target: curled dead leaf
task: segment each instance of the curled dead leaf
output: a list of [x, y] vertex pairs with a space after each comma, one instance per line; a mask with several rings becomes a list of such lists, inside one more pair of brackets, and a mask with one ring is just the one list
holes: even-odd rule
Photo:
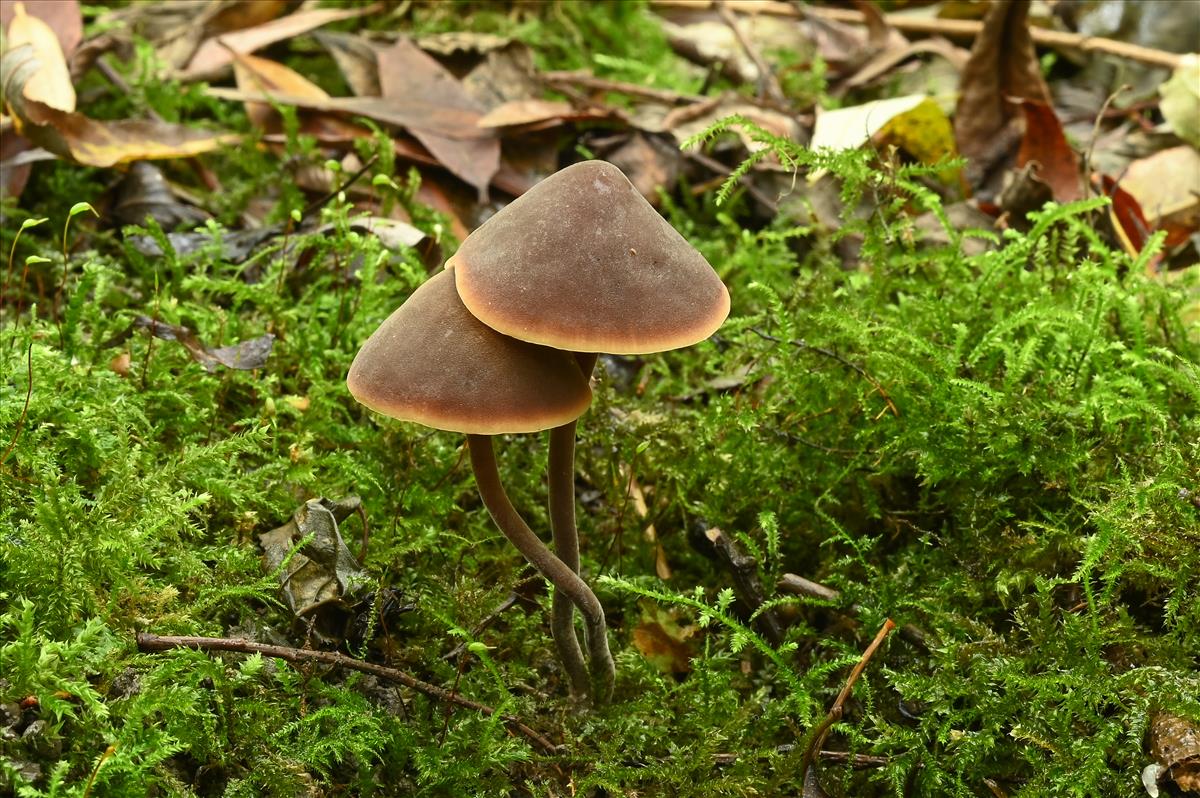
[[237, 136], [221, 134], [153, 120], [100, 121], [91, 119], [78, 112], [67, 112], [24, 96], [23, 89], [27, 81], [38, 70], [38, 59], [30, 46], [24, 45], [6, 52], [0, 60], [0, 83], [3, 87], [3, 98], [13, 112], [17, 132], [55, 155], [84, 165], [104, 168], [133, 161], [194, 156], [240, 140]]
[[30, 47], [38, 66], [25, 79], [21, 88], [21, 93], [25, 99], [41, 102], [52, 108], [66, 112], [75, 111], [76, 97], [64, 53], [59, 41], [51, 27], [41, 19], [26, 12], [25, 2], [16, 2], [13, 6], [13, 17], [7, 28], [7, 44], [9, 48]]

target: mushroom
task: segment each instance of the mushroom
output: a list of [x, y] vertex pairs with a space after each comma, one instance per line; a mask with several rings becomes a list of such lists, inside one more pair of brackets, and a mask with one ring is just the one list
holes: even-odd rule
[[[707, 261], [658, 214], [618, 168], [604, 161], [587, 161], [569, 167], [538, 183], [471, 234], [448, 263], [464, 306], [478, 319], [505, 336], [573, 352], [585, 377], [590, 378], [598, 353], [639, 354], [669, 350], [697, 343], [714, 333], [729, 314], [729, 292]], [[576, 419], [551, 430], [549, 462], [550, 513], [556, 554], [575, 571], [579, 568], [579, 553], [574, 504], [574, 448]], [[559, 651], [578, 647], [567, 594], [555, 590], [551, 624]], [[590, 630], [587, 643], [595, 672], [613, 669], [605, 641], [595, 640]]]
[[[491, 435], [534, 432], [566, 425], [584, 412], [592, 400], [588, 381], [570, 354], [503, 336], [473, 317], [458, 298], [453, 273], [445, 270], [426, 281], [367, 339], [348, 370], [347, 388], [359, 403], [388, 416], [444, 430], [466, 433], [473, 471], [482, 499], [496, 525], [521, 554], [580, 609], [587, 624], [589, 640], [606, 640], [605, 619], [599, 600], [576, 571], [551, 552], [512, 506], [500, 480]], [[586, 690], [588, 677], [578, 647], [573, 661], [564, 659], [574, 694]]]

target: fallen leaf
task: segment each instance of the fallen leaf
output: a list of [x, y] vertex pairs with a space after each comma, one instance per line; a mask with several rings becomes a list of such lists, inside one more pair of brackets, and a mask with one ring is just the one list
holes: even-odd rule
[[1150, 734], [1150, 754], [1175, 782], [1179, 789], [1186, 793], [1200, 792], [1200, 723], [1166, 713], [1158, 713], [1151, 719]]
[[1039, 176], [1051, 189], [1054, 200], [1064, 203], [1081, 199], [1084, 195], [1078, 157], [1067, 141], [1060, 122], [1052, 107], [1041, 101], [1024, 99], [1019, 102], [1025, 121], [1023, 134], [1017, 156], [1016, 164], [1019, 168], [1034, 162], [1040, 165]]
[[949, 40], [939, 36], [935, 36], [927, 39], [923, 39], [907, 44], [904, 48], [887, 49], [872, 58], [860, 67], [856, 73], [838, 85], [838, 89], [843, 92], [869, 85], [875, 81], [888, 75], [900, 64], [918, 55], [931, 54], [941, 56], [960, 72], [964, 69], [969, 58], [969, 52], [952, 44]]
[[369, 579], [343, 540], [337, 525], [362, 505], [356, 496], [336, 502], [323, 498], [307, 500], [286, 524], [258, 536], [266, 568], [278, 574], [281, 591], [288, 606], [297, 618], [311, 622], [315, 632], [327, 639], [339, 639], [344, 635], [350, 607], [369, 587]]
[[[407, 39], [401, 37], [394, 45], [377, 53], [382, 96], [403, 107], [419, 109], [432, 120], [440, 120], [444, 127], [460, 126], [478, 132], [482, 109], [451, 73]], [[410, 132], [453, 174], [477, 189], [481, 202], [486, 202], [488, 185], [499, 168], [500, 144], [494, 136], [461, 138], [447, 136], [423, 126], [409, 126]]]
[[1051, 103], [1049, 91], [1041, 75], [1040, 65], [1028, 26], [1029, 0], [994, 3], [990, 8], [963, 71], [959, 97], [955, 114], [955, 134], [959, 153], [968, 159], [965, 176], [970, 186], [979, 192], [997, 172], [997, 167], [1007, 164], [1020, 139], [1023, 119], [1019, 108], [1010, 102], [1010, 98]]
[[[1140, 253], [1153, 230], [1137, 200], [1131, 195], [1114, 179], [1107, 175], [1093, 176], [1093, 184], [1104, 196], [1108, 196], [1111, 201], [1108, 212], [1114, 234], [1125, 251], [1133, 257]], [[1161, 259], [1161, 253], [1147, 263], [1147, 269], [1153, 273]]]
[[859, 148], [869, 141], [896, 117], [909, 112], [928, 101], [924, 95], [911, 95], [892, 99], [872, 101], [861, 105], [827, 111], [819, 111], [809, 146], [814, 149], [827, 148], [838, 151]]
[[16, 131], [31, 141], [60, 157], [88, 166], [108, 167], [133, 161], [194, 156], [236, 141], [240, 137], [218, 134], [164, 122], [137, 120], [107, 121], [93, 120], [77, 112], [66, 112], [24, 97], [22, 91], [25, 82], [37, 67], [37, 60], [31, 48], [26, 45], [8, 51], [0, 60], [0, 83], [4, 88], [4, 98], [16, 117]]
[[7, 122], [8, 128], [0, 132], [0, 198], [9, 197], [19, 198], [31, 174], [31, 163], [19, 163], [16, 159], [21, 155], [29, 151], [32, 146], [29, 141], [12, 130], [11, 122]]
[[[260, 91], [268, 95], [277, 93], [320, 100], [328, 99], [329, 95], [318, 86], [283, 64], [248, 54], [234, 54], [234, 75], [238, 88], [247, 91]], [[248, 118], [256, 127], [274, 132], [278, 130], [281, 124], [278, 112], [266, 103], [246, 102], [245, 106]]]
[[486, 128], [517, 126], [548, 122], [561, 123], [568, 120], [603, 118], [605, 116], [583, 112], [577, 112], [569, 103], [542, 99], [523, 99], [505, 102], [489, 111], [480, 118], [478, 126]]
[[[215, 372], [219, 366], [242, 370], [252, 370], [264, 366], [273, 346], [274, 335], [266, 334], [231, 346], [212, 348], [205, 346], [191, 329], [181, 325], [174, 325], [139, 314], [134, 320], [132, 327], [147, 329], [156, 338], [179, 342], [197, 362], [210, 372]], [[119, 336], [109, 343], [119, 342], [124, 339]]]
[[1184, 57], [1180, 65], [1168, 80], [1159, 87], [1161, 97], [1160, 108], [1166, 123], [1179, 137], [1193, 146], [1200, 148], [1200, 54], [1193, 53]]
[[[801, 140], [802, 130], [795, 116], [749, 103], [738, 95], [727, 94], [717, 98], [710, 98], [694, 104], [673, 109], [662, 118], [662, 129], [670, 131], [680, 143], [704, 130], [719, 120], [732, 115], [742, 116], [773, 135], [793, 140]], [[753, 140], [748, 132], [740, 128], [734, 128], [735, 132], [748, 152], [755, 152], [768, 146]]]
[[1166, 223], [1192, 229], [1200, 228], [1200, 153], [1188, 144], [1159, 151], [1153, 155], [1131, 162], [1121, 178], [1121, 186], [1138, 201], [1148, 221], [1153, 224]]
[[[542, 98], [544, 88], [536, 73], [531, 49], [523, 43], [505, 41], [502, 45], [485, 51], [480, 62], [471, 69], [462, 79], [463, 88], [483, 109], [490, 111], [507, 102]], [[423, 46], [426, 39], [420, 39]]]
[[[83, 37], [83, 24], [79, 0], [26, 0], [26, 10], [28, 14], [45, 22], [56, 36], [63, 54], [69, 57], [76, 49]], [[6, 30], [16, 14], [16, 2], [0, 2], [0, 28]], [[15, 43], [10, 39], [7, 46], [16, 47]]]
[[212, 37], [201, 44], [178, 77], [185, 81], [212, 77], [232, 63], [234, 53], [250, 53], [274, 43], [295, 37], [332, 22], [359, 17], [377, 12], [381, 7], [378, 2], [370, 5], [357, 8], [310, 9], [301, 11], [248, 28]]
[[683, 157], [675, 140], [662, 134], [650, 134], [636, 129], [594, 138], [585, 138], [585, 145], [598, 156], [616, 165], [648, 202], [656, 207], [661, 203], [661, 191], [675, 186], [682, 168]]
[[432, 115], [428, 104], [415, 104], [405, 105], [386, 98], [368, 97], [331, 97], [327, 99], [309, 98], [283, 94], [269, 95], [262, 92], [250, 92], [211, 86], [207, 92], [216, 98], [240, 102], [272, 102], [304, 109], [333, 112], [351, 116], [361, 116], [389, 125], [406, 128], [412, 131], [419, 129], [450, 139], [495, 141], [495, 131], [479, 129], [476, 124], [481, 114], [446, 110]]
[[375, 47], [363, 38], [349, 34], [321, 31], [314, 33], [314, 38], [330, 53], [351, 90], [356, 96], [380, 96], [381, 93]]
[[25, 77], [21, 92], [25, 99], [43, 103], [52, 108], [66, 112], [75, 111], [76, 97], [63, 50], [57, 37], [48, 24], [38, 17], [27, 14], [24, 2], [16, 2], [13, 6], [13, 17], [7, 28], [7, 46], [13, 48], [30, 46], [38, 67]]
[[690, 660], [695, 654], [689, 642], [696, 634], [699, 628], [694, 625], [681, 625], [678, 620], [678, 612], [673, 609], [665, 609], [652, 602], [644, 601], [641, 605], [641, 620], [633, 632], [633, 644], [645, 658], [663, 672], [681, 674], [690, 671]]
[[117, 187], [116, 198], [110, 210], [113, 221], [120, 225], [144, 225], [147, 217], [153, 218], [156, 223], [165, 230], [171, 230], [185, 224], [194, 225], [208, 218], [208, 214], [177, 199], [159, 168], [148, 161], [139, 161], [132, 164], [128, 172]]

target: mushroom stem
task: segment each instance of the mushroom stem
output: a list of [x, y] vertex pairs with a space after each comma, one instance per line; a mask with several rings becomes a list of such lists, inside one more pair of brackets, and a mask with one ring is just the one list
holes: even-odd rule
[[593, 701], [597, 704], [605, 703], [610, 698], [615, 677], [615, 669], [608, 647], [605, 618], [602, 606], [589, 586], [545, 545], [532, 531], [513, 506], [501, 484], [491, 436], [468, 433], [468, 445], [474, 473], [481, 497], [493, 520], [504, 535], [557, 589], [562, 591], [580, 610], [584, 617], [592, 660], [592, 677], [596, 685]]
[[[549, 480], [550, 518], [556, 553], [575, 573], [579, 571], [579, 546], [575, 512], [574, 473], [574, 454], [577, 422], [573, 421], [551, 430], [549, 448]], [[565, 595], [556, 588], [552, 602], [552, 627], [563, 663], [569, 663], [567, 649], [579, 650], [573, 620], [573, 610]], [[599, 682], [602, 695], [611, 693], [615, 669], [605, 638], [595, 643], [589, 627], [586, 643], [594, 676]], [[599, 354], [589, 352], [574, 352], [574, 356], [585, 378], [589, 381]]]
[[[574, 492], [574, 448], [577, 422], [573, 421], [552, 429], [550, 433], [548, 472], [549, 488], [549, 511], [555, 554], [573, 572], [578, 574], [580, 567], [579, 545], [575, 519]], [[552, 599], [552, 633], [559, 656], [569, 676], [572, 697], [584, 696], [589, 692], [588, 671], [576, 633], [574, 622], [574, 606], [562, 589], [554, 587]]]

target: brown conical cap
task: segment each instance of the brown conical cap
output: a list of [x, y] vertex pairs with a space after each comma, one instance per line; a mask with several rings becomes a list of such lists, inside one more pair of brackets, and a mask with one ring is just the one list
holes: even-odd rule
[[729, 313], [729, 294], [707, 261], [655, 211], [618, 168], [604, 161], [587, 161], [567, 168], [546, 179], [507, 206], [468, 237], [447, 266], [455, 273], [459, 295], [472, 314], [505, 335], [565, 350], [625, 354], [657, 352], [693, 344], [713, 334]]
[[591, 396], [587, 381], [569, 353], [509, 338], [496, 332], [471, 315], [458, 298], [452, 273], [443, 270], [418, 288], [400, 308], [393, 312], [362, 346], [350, 368], [346, 383], [352, 395], [365, 406], [392, 417], [450, 431], [484, 434], [531, 432], [559, 426], [578, 417], [589, 407]]

